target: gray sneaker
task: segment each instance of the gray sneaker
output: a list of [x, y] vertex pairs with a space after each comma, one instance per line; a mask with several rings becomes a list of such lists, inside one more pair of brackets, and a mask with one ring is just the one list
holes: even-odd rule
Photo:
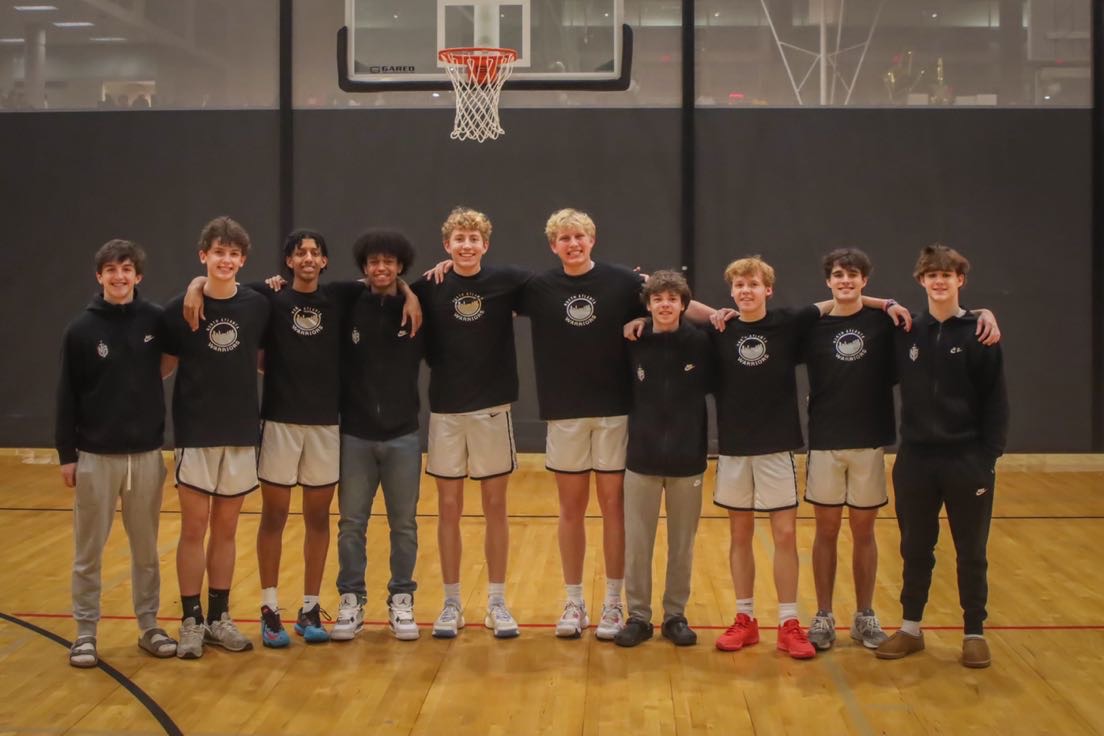
[[877, 649], [879, 645], [886, 641], [889, 637], [882, 629], [872, 609], [855, 613], [850, 633], [852, 639], [863, 644], [864, 648]]
[[176, 653], [177, 657], [185, 659], [199, 659], [203, 653], [203, 645], [208, 631], [206, 625], [201, 622], [197, 622], [195, 618], [190, 617], [183, 620], [180, 627], [179, 638]]
[[253, 644], [247, 637], [240, 632], [228, 614], [224, 612], [219, 620], [209, 624], [203, 642], [223, 647], [229, 651], [236, 652], [252, 650]]
[[832, 647], [836, 639], [836, 625], [833, 613], [819, 610], [813, 619], [808, 629], [808, 640], [817, 650], [824, 651]]

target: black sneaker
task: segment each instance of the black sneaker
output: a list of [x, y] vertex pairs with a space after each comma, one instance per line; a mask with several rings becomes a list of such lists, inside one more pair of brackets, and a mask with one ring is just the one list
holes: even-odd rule
[[630, 617], [623, 628], [614, 637], [614, 641], [618, 646], [627, 647], [634, 647], [653, 637], [653, 625], [649, 622], [637, 617]]
[[663, 637], [671, 641], [677, 646], [689, 646], [697, 644], [697, 635], [689, 626], [686, 618], [682, 615], [671, 617], [664, 622], [661, 629]]

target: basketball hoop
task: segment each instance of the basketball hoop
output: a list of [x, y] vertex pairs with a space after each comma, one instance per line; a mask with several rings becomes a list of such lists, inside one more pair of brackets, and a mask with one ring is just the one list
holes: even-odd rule
[[500, 48], [446, 48], [439, 52], [438, 57], [444, 64], [455, 90], [457, 106], [453, 130], [450, 137], [455, 140], [474, 140], [478, 142], [496, 139], [504, 133], [499, 120], [499, 97], [504, 84], [511, 74], [518, 57], [516, 50]]

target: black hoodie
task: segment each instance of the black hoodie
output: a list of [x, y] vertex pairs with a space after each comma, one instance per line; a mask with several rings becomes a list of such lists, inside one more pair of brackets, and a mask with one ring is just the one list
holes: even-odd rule
[[162, 308], [140, 299], [136, 293], [133, 301], [122, 305], [110, 304], [99, 294], [68, 327], [63, 338], [60, 375], [57, 394], [55, 442], [61, 464], [76, 462], [78, 450], [101, 454], [128, 454], [162, 448], [164, 431], [164, 395], [160, 371], [161, 337], [157, 329]]
[[640, 338], [629, 345], [633, 401], [628, 420], [627, 468], [638, 474], [669, 477], [689, 477], [704, 472], [707, 464], [707, 418], [705, 396], [712, 391], [713, 373], [712, 349], [708, 336], [701, 330], [683, 322], [675, 332], [654, 333], [650, 319]]
[[969, 313], [940, 322], [926, 312], [914, 318], [911, 332], [897, 331], [897, 368], [901, 394], [901, 439], [903, 443], [926, 446], [975, 445], [992, 461], [1003, 453], [1007, 439], [1009, 408], [1000, 345], [986, 346], [978, 342], [976, 334], [977, 317]]

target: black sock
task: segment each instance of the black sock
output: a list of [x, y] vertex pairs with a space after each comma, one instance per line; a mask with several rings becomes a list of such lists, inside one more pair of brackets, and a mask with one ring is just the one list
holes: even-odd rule
[[203, 622], [203, 614], [200, 602], [200, 595], [192, 596], [181, 596], [181, 600], [183, 613], [182, 620], [189, 618], [193, 618], [198, 624]]
[[212, 623], [220, 620], [223, 613], [228, 613], [229, 603], [229, 589], [217, 589], [209, 588], [208, 605], [208, 623]]

